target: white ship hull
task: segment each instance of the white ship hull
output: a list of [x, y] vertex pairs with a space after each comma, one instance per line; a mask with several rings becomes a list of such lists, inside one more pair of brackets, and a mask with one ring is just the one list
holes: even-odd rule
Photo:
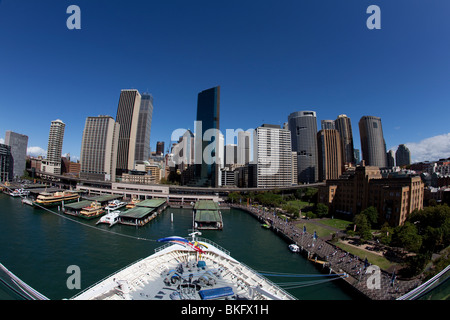
[[222, 248], [204, 239], [194, 240], [204, 245], [202, 253], [188, 246], [170, 243], [155, 250], [155, 254], [141, 260], [112, 275], [74, 297], [71, 299], [78, 300], [200, 300], [223, 299], [238, 300], [242, 299], [253, 300], [295, 300], [294, 297], [264, 277], [233, 258]]

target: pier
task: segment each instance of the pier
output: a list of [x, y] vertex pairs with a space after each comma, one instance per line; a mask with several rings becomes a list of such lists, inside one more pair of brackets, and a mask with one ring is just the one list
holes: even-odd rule
[[137, 205], [133, 208], [125, 211], [120, 214], [119, 219], [119, 223], [127, 225], [138, 226], [142, 226], [146, 224], [152, 220], [158, 215], [167, 207], [167, 203], [165, 199], [148, 199], [135, 204]]
[[268, 221], [272, 230], [288, 242], [297, 244], [300, 248], [300, 254], [304, 255], [310, 261], [315, 264], [325, 272], [339, 274], [345, 273], [349, 276], [344, 281], [367, 298], [374, 300], [394, 300], [404, 295], [420, 285], [421, 280], [407, 280], [393, 279], [392, 275], [382, 269], [380, 274], [379, 289], [367, 285], [371, 278], [372, 274], [367, 272], [367, 263], [359, 257], [349, 253], [327, 241], [314, 237], [314, 235], [299, 229], [295, 225], [280, 218], [272, 212], [268, 212], [253, 207], [233, 204], [232, 207], [241, 209], [249, 213], [262, 222]]

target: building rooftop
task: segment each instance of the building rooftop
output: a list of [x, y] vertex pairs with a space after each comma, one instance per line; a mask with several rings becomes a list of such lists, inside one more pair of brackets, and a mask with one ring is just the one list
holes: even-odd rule
[[209, 200], [200, 200], [196, 202], [194, 206], [194, 210], [219, 210], [219, 206], [216, 202]]
[[160, 206], [166, 202], [166, 199], [147, 199], [136, 204], [137, 207], [156, 208], [160, 207]]

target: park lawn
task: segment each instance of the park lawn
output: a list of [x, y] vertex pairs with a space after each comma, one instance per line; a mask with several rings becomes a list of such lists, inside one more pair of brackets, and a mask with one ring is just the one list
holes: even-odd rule
[[299, 200], [291, 200], [286, 202], [288, 203], [286, 204], [291, 205], [297, 207], [298, 210], [302, 209], [311, 205], [307, 202]]
[[389, 267], [393, 266], [398, 265], [398, 264], [391, 262], [387, 259], [384, 257], [367, 251], [362, 249], [357, 248], [353, 246], [345, 244], [341, 242], [337, 242], [336, 245], [337, 246], [342, 249], [354, 255], [355, 255], [364, 260], [367, 256], [368, 261], [372, 264], [377, 266], [386, 271]]
[[353, 225], [354, 223], [350, 221], [339, 219], [335, 219], [325, 218], [327, 219], [322, 219], [318, 221], [316, 222], [318, 222], [325, 225], [336, 228], [340, 230], [346, 230], [349, 225]]
[[306, 220], [296, 224], [297, 228], [302, 231], [303, 230], [303, 226], [306, 226], [306, 232], [312, 235], [314, 234], [314, 231], [316, 231], [318, 237], [321, 238], [331, 235], [334, 233], [333, 231], [317, 225], [311, 222], [306, 222]]

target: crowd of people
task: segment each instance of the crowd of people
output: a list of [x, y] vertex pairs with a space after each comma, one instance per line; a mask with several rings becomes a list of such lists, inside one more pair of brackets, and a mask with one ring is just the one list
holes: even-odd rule
[[380, 272], [380, 289], [373, 289], [374, 286], [367, 285], [367, 281], [370, 281], [373, 268], [367, 268], [371, 265], [368, 261], [366, 257], [362, 258], [352, 254], [317, 236], [316, 232], [312, 233], [307, 232], [305, 227], [299, 229], [299, 225], [298, 221], [291, 222], [288, 218], [277, 215], [275, 211], [253, 206], [231, 205], [245, 210], [251, 213], [259, 219], [270, 225], [273, 230], [280, 233], [291, 242], [296, 244], [301, 248], [301, 252], [308, 255], [309, 258], [315, 260], [320, 259], [323, 266], [328, 268], [330, 272], [345, 273], [352, 277], [351, 284], [370, 298], [375, 299], [389, 300], [394, 299], [411, 290], [419, 284], [417, 281], [404, 281], [398, 280], [395, 273]]

